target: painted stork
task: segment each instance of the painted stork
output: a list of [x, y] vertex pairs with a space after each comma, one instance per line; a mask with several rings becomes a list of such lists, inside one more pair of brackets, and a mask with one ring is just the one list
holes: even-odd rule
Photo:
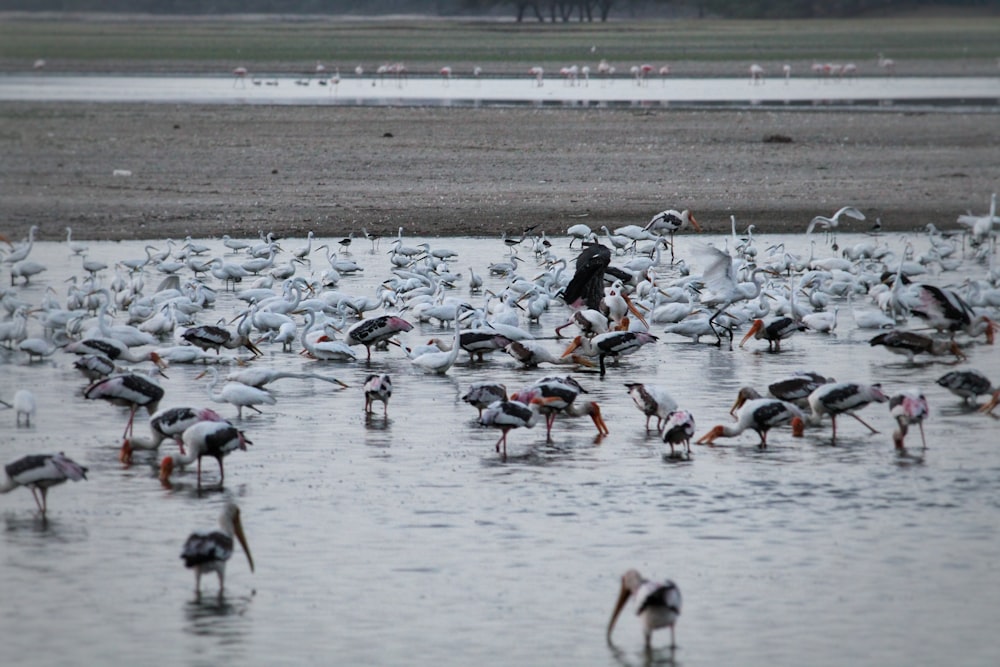
[[176, 466], [183, 466], [197, 461], [197, 485], [201, 489], [201, 461], [204, 456], [215, 458], [218, 462], [220, 477], [219, 484], [220, 488], [224, 482], [224, 473], [223, 458], [237, 449], [245, 451], [248, 444], [253, 444], [244, 433], [228, 422], [203, 421], [193, 425], [184, 431], [182, 438], [185, 453], [175, 456], [167, 456], [161, 461], [159, 479], [167, 487]]
[[508, 397], [505, 385], [497, 383], [487, 382], [473, 383], [469, 389], [462, 397], [462, 401], [466, 402], [474, 407], [478, 410], [478, 416], [481, 418], [485, 408], [498, 401], [508, 400]]
[[479, 420], [480, 425], [501, 429], [502, 434], [495, 447], [498, 453], [502, 453], [502, 458], [507, 459], [507, 436], [509, 431], [515, 428], [532, 428], [537, 420], [538, 412], [530, 406], [520, 402], [511, 400], [501, 400], [490, 405], [484, 410]]
[[556, 377], [544, 377], [537, 381], [530, 387], [512, 395], [511, 400], [537, 406], [539, 413], [544, 415], [546, 420], [546, 440], [551, 443], [551, 430], [557, 415], [561, 413], [571, 417], [586, 415], [590, 416], [598, 430], [599, 435], [605, 435], [609, 432], [598, 405], [591, 401], [582, 401], [577, 405], [576, 400], [579, 395], [587, 392], [572, 376]]
[[767, 447], [767, 432], [773, 428], [792, 423], [794, 419], [804, 419], [803, 412], [794, 404], [774, 398], [759, 398], [746, 401], [737, 413], [737, 422], [733, 424], [717, 425], [699, 439], [696, 444], [712, 444], [715, 439], [721, 437], [732, 437], [740, 434], [749, 429], [755, 431], [760, 437], [759, 448], [763, 449]]
[[352, 346], [361, 344], [365, 346], [367, 351], [367, 361], [371, 360], [371, 347], [387, 341], [398, 333], [410, 331], [413, 327], [411, 323], [395, 315], [383, 315], [378, 317], [362, 320], [351, 327], [345, 335], [344, 341], [347, 345]]
[[140, 363], [149, 360], [161, 368], [165, 368], [166, 364], [155, 351], [135, 351], [116, 339], [108, 338], [89, 338], [70, 343], [64, 347], [64, 351], [83, 356], [84, 355], [99, 354], [113, 361], [126, 361], [132, 363]]
[[664, 421], [677, 409], [678, 404], [664, 387], [639, 383], [625, 383], [629, 395], [638, 409], [643, 412], [646, 418], [645, 429], [649, 432], [649, 422], [652, 415], [657, 417], [657, 431], [662, 430]]
[[238, 333], [234, 334], [224, 327], [213, 325], [202, 325], [186, 329], [181, 336], [185, 341], [206, 351], [213, 348], [218, 355], [222, 347], [229, 349], [237, 349], [244, 347], [249, 350], [256, 356], [264, 355], [247, 336]]
[[0, 493], [6, 493], [22, 485], [30, 489], [43, 519], [46, 519], [48, 489], [69, 480], [77, 481], [86, 479], [87, 468], [78, 464], [61, 453], [53, 455], [27, 455], [4, 466], [2, 470], [3, 476], [0, 480]]
[[582, 356], [593, 358], [598, 356], [601, 376], [606, 374], [605, 358], [609, 357], [616, 359], [621, 356], [632, 354], [644, 345], [659, 340], [656, 336], [645, 332], [615, 331], [588, 338], [577, 336], [562, 354], [563, 358], [569, 356], [578, 348], [582, 350]]
[[751, 338], [767, 340], [770, 352], [780, 352], [781, 341], [800, 331], [804, 331], [809, 328], [800, 321], [792, 317], [782, 316], [770, 320], [766, 322], [761, 319], [756, 319], [740, 343], [741, 348]]
[[184, 561], [185, 567], [195, 571], [195, 592], [200, 595], [200, 581], [203, 574], [214, 571], [218, 575], [220, 597], [223, 593], [226, 563], [232, 555], [234, 546], [233, 537], [237, 538], [247, 558], [252, 573], [254, 569], [254, 564], [243, 529], [240, 510], [236, 503], [228, 502], [219, 517], [220, 530], [195, 532], [187, 538], [180, 556]]
[[383, 405], [383, 416], [387, 417], [387, 408], [389, 400], [392, 394], [392, 382], [389, 374], [371, 374], [366, 377], [363, 387], [365, 402], [364, 410], [366, 414], [372, 414], [374, 401], [380, 401]]
[[966, 356], [954, 340], [940, 340], [918, 333], [894, 329], [876, 336], [869, 340], [870, 346], [882, 346], [892, 353], [906, 356], [909, 362], [912, 363], [916, 354], [928, 354], [932, 356], [942, 356], [950, 353], [954, 355], [957, 361], [965, 360]]
[[202, 421], [227, 422], [224, 418], [213, 410], [206, 408], [182, 406], [159, 410], [149, 418], [151, 437], [135, 436], [125, 439], [120, 451], [119, 458], [122, 463], [131, 463], [133, 451], [137, 449], [149, 451], [156, 451], [164, 440], [172, 439], [183, 447], [182, 434], [191, 426]]
[[968, 304], [954, 291], [937, 287], [929, 284], [919, 284], [912, 288], [917, 304], [910, 307], [911, 313], [927, 322], [930, 327], [942, 332], [949, 332], [952, 336], [960, 330], [973, 337], [984, 334], [987, 344], [993, 344], [998, 325], [985, 315], [977, 315]]
[[701, 227], [690, 210], [686, 209], [679, 212], [673, 208], [656, 213], [644, 227], [644, 231], [651, 231], [660, 234], [666, 232], [670, 237], [671, 265], [675, 262], [674, 248], [674, 236], [685, 224], [689, 224], [698, 232], [702, 231]]
[[[814, 390], [823, 385], [834, 382], [835, 380], [811, 371], [802, 371], [772, 383], [768, 387], [768, 392], [775, 398], [792, 403], [803, 409], [808, 408], [808, 397]], [[740, 389], [736, 399], [730, 411], [731, 416], [748, 400], [761, 398], [761, 396], [753, 387], [745, 386]]]
[[949, 372], [937, 379], [936, 383], [962, 399], [967, 403], [974, 400], [981, 395], [991, 394], [1000, 387], [995, 387], [991, 381], [979, 372], [971, 370], [955, 371]]
[[682, 598], [679, 588], [674, 582], [668, 579], [661, 582], [646, 580], [636, 569], [630, 569], [622, 576], [620, 593], [606, 631], [607, 643], [612, 644], [611, 637], [617, 618], [629, 599], [634, 599], [636, 610], [643, 628], [646, 652], [651, 651], [651, 640], [653, 631], [662, 628], [670, 628], [671, 636], [670, 648], [676, 647], [675, 634], [675, 624], [681, 612]]
[[810, 395], [808, 401], [812, 413], [805, 418], [793, 423], [793, 431], [796, 436], [801, 436], [803, 428], [806, 422], [812, 425], [818, 425], [824, 414], [830, 415], [832, 424], [832, 444], [836, 445], [836, 417], [841, 414], [849, 414], [873, 433], [879, 432], [854, 413], [873, 402], [882, 403], [889, 399], [882, 390], [880, 384], [869, 384], [849, 382], [823, 384]]
[[[128, 407], [130, 411], [129, 419], [123, 434], [123, 440], [131, 438], [135, 414], [139, 408], [144, 407], [150, 415], [158, 410], [159, 403], [164, 395], [164, 390], [149, 377], [134, 373], [117, 374], [97, 381], [88, 386], [84, 391], [84, 398], [93, 400], [100, 399], [105, 400], [115, 405]], [[152, 372], [158, 372], [159, 368], [154, 368]]]
[[685, 455], [690, 456], [690, 441], [695, 431], [695, 421], [693, 415], [685, 410], [674, 410], [667, 417], [661, 430], [662, 441], [670, 446], [670, 458], [675, 457], [675, 445], [683, 444], [685, 449]]
[[904, 439], [910, 425], [915, 424], [919, 426], [923, 447], [926, 448], [926, 441], [923, 428], [923, 421], [929, 414], [929, 410], [927, 400], [921, 392], [914, 390], [906, 390], [893, 395], [889, 400], [889, 406], [890, 414], [897, 423], [897, 427], [893, 434], [893, 441], [896, 448], [900, 450], [904, 449]]

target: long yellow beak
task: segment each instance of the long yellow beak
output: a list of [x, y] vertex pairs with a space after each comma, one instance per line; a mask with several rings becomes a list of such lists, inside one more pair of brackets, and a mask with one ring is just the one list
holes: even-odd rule
[[243, 529], [241, 519], [239, 514], [237, 514], [234, 520], [234, 533], [242, 547], [246, 555], [251, 571], [252, 573], [254, 570], [254, 565], [252, 557]]
[[758, 319], [754, 321], [754, 322], [750, 329], [741, 341], [739, 347], [743, 347], [746, 342], [763, 328], [763, 321]]
[[608, 643], [611, 643], [611, 637], [614, 626], [621, 611], [630, 597], [631, 593], [623, 583], [614, 609], [607, 628], [606, 635]]

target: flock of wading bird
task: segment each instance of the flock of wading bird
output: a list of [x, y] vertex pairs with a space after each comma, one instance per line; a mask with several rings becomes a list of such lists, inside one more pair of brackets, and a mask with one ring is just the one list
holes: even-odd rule
[[[569, 246], [581, 242], [574, 265], [556, 256], [551, 239], [528, 228], [517, 238], [503, 237], [507, 256], [483, 269], [505, 288], [485, 291], [483, 276], [470, 268], [467, 280], [451, 270], [458, 253], [424, 243], [409, 247], [401, 229], [389, 244], [389, 275], [372, 294], [350, 294], [336, 288], [344, 276], [364, 269], [349, 258], [353, 234], [337, 243], [314, 246], [311, 231], [304, 246], [288, 252], [273, 235], [262, 234], [259, 243], [222, 237], [223, 250], [190, 239], [146, 245], [146, 258], [121, 259], [113, 266], [87, 259], [87, 246], [66, 233], [71, 258], [82, 258], [83, 273], [73, 278], [64, 302], [51, 287], [41, 303], [25, 302], [22, 288], [48, 268], [29, 258], [37, 229], [18, 245], [1, 236], [12, 286], [3, 291], [0, 339], [8, 359], [30, 364], [62, 352], [75, 354], [74, 366], [90, 381], [80, 396], [128, 408], [119, 459], [128, 464], [136, 450], [155, 451], [168, 440], [179, 448], [159, 462], [159, 480], [168, 485], [176, 470], [195, 463], [199, 490], [204, 456], [218, 461], [218, 486], [224, 484], [224, 457], [252, 443], [240, 426], [244, 410], [277, 404], [267, 385], [283, 378], [309, 378], [346, 387], [339, 379], [323, 372], [297, 372], [262, 366], [260, 345], [281, 346], [282, 355], [298, 353], [321, 362], [369, 364], [394, 343], [406, 354], [415, 372], [447, 374], [463, 350], [476, 365], [492, 352], [504, 352], [526, 368], [550, 365], [597, 369], [603, 379], [611, 364], [659, 340], [650, 327], [732, 349], [735, 330], [748, 325], [739, 347], [753, 339], [766, 342], [770, 353], [780, 354], [782, 342], [799, 332], [829, 333], [836, 329], [839, 306], [846, 299], [857, 328], [880, 330], [869, 342], [912, 360], [918, 355], [962, 360], [979, 336], [992, 345], [996, 328], [992, 315], [1000, 305], [999, 275], [995, 267], [995, 195], [988, 215], [962, 215], [953, 234], [930, 227], [894, 252], [873, 227], [869, 240], [840, 250], [835, 237], [841, 217], [865, 220], [854, 206], [811, 220], [806, 233], [822, 230], [833, 254], [821, 258], [793, 256], [780, 245], [758, 250], [751, 228], [726, 240], [725, 249], [695, 242], [690, 257], [676, 258], [673, 235], [686, 227], [702, 231], [691, 211], [663, 210], [644, 224], [597, 232], [582, 224], [568, 228]], [[887, 392], [878, 384], [836, 380], [805, 370], [767, 385], [766, 396], [749, 386], [741, 389], [731, 410], [733, 421], [714, 426], [695, 442], [702, 444], [754, 430], [765, 449], [769, 430], [788, 425], [796, 436], [828, 415], [836, 445], [838, 416], [848, 415], [875, 432], [856, 412], [871, 403], [887, 403], [896, 426], [891, 440], [903, 452], [909, 427], [922, 425], [930, 410], [923, 388]], [[495, 449], [506, 459], [508, 433], [545, 419], [548, 442], [556, 419], [590, 416], [601, 437], [609, 432], [597, 403], [580, 397], [588, 392], [573, 375], [548, 375], [511, 393], [502, 384], [474, 383], [462, 398], [479, 411], [479, 424], [501, 431]], [[626, 392], [669, 449], [666, 458], [689, 458], [696, 419], [666, 388], [629, 380]], [[673, 627], [681, 610], [681, 594], [673, 581], [651, 582], [629, 569], [607, 630], [608, 642], [623, 605], [634, 598], [648, 649], [654, 629]], [[216, 571], [221, 595], [226, 563], [238, 538], [253, 570], [238, 507], [229, 502], [220, 516], [220, 530], [190, 535], [181, 556], [196, 573], [196, 591], [203, 573]], [[44, 522], [48, 489], [67, 480], [85, 480], [87, 469], [62, 453], [27, 455], [4, 466], [0, 493], [21, 486], [31, 489]], [[169, 364], [205, 363], [208, 398], [237, 408], [234, 421], [201, 404], [159, 408], [165, 393], [157, 380]], [[968, 402], [991, 395], [981, 411], [990, 412], [1000, 400], [1000, 388], [974, 369], [958, 369], [937, 378], [936, 383]], [[520, 326], [555, 306], [567, 311], [555, 334], [574, 328], [570, 345], [555, 352]], [[366, 418], [387, 418], [393, 382], [387, 373], [369, 373], [362, 389]], [[413, 329], [412, 319], [453, 327], [452, 338], [410, 348], [396, 339]], [[35, 395], [22, 387], [10, 403], [18, 428], [36, 425]], [[943, 277], [964, 263], [978, 276], [955, 288], [922, 281], [933, 264]], [[217, 289], [231, 287], [245, 308], [221, 318], [214, 306]], [[330, 268], [307, 278], [298, 272], [323, 248]], [[527, 245], [541, 270], [532, 280], [520, 275], [521, 252]], [[149, 436], [133, 433], [136, 412], [149, 412]], [[470, 298], [448, 296], [463, 280], [468, 286]], [[871, 303], [867, 313], [854, 310], [852, 297]], [[374, 253], [382, 240], [362, 229]], [[158, 288], [147, 292], [144, 281], [159, 274]], [[216, 368], [224, 364], [235, 369], [223, 377]], [[675, 279], [658, 278], [667, 264]], [[43, 334], [29, 335], [36, 320]]]

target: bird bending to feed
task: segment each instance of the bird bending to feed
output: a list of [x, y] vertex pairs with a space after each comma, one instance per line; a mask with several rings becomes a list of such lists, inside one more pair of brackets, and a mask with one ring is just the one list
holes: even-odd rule
[[923, 447], [926, 448], [926, 441], [923, 428], [923, 421], [930, 414], [926, 398], [923, 394], [915, 390], [906, 390], [893, 395], [889, 400], [890, 414], [897, 423], [897, 428], [893, 433], [893, 441], [897, 449], [904, 449], [904, 439], [910, 425], [917, 424], [920, 431]]
[[237, 349], [243, 347], [249, 350], [256, 356], [264, 355], [249, 338], [241, 334], [234, 334], [222, 327], [213, 325], [202, 325], [186, 329], [181, 336], [185, 341], [206, 351], [213, 348], [218, 355], [222, 347], [229, 349]]
[[950, 353], [954, 355], [957, 361], [965, 360], [966, 356], [954, 340], [940, 340], [914, 332], [895, 329], [875, 336], [869, 342], [871, 346], [882, 346], [893, 353], [903, 355], [912, 363], [916, 354], [924, 353], [933, 356], [942, 356]]
[[675, 457], [675, 445], [683, 443], [686, 457], [690, 455], [690, 441], [695, 431], [695, 421], [692, 414], [685, 410], [675, 410], [669, 414], [661, 430], [661, 436], [664, 442], [670, 446], [670, 458]]
[[489, 382], [473, 383], [467, 392], [462, 396], [462, 400], [476, 408], [481, 419], [484, 409], [495, 402], [508, 399], [506, 388], [503, 384]]
[[677, 403], [669, 394], [666, 389], [660, 386], [648, 385], [641, 383], [625, 383], [629, 395], [638, 409], [647, 417], [645, 427], [648, 432], [650, 418], [655, 415], [657, 419], [657, 431], [662, 430], [664, 421], [677, 409]]
[[87, 468], [78, 464], [61, 453], [53, 455], [27, 455], [4, 466], [2, 470], [3, 476], [0, 480], [0, 493], [6, 493], [21, 485], [30, 489], [43, 519], [46, 519], [48, 489], [69, 480], [77, 481], [86, 479]]
[[646, 580], [636, 569], [630, 569], [622, 576], [620, 593], [607, 628], [606, 636], [608, 643], [612, 643], [611, 637], [617, 618], [629, 599], [635, 599], [636, 613], [642, 625], [646, 650], [651, 651], [651, 640], [653, 631], [662, 628], [670, 628], [671, 636], [670, 648], [676, 647], [675, 634], [675, 624], [681, 612], [682, 598], [679, 588], [674, 582], [668, 579], [661, 582]]
[[219, 517], [220, 530], [194, 532], [187, 538], [180, 556], [184, 561], [186, 567], [195, 571], [195, 592], [200, 595], [200, 581], [203, 574], [214, 571], [218, 575], [219, 585], [219, 596], [223, 594], [226, 563], [232, 555], [234, 546], [233, 537], [237, 538], [247, 558], [251, 572], [254, 572], [254, 564], [243, 529], [240, 510], [236, 503], [228, 502]]
[[181, 406], [158, 411], [150, 417], [149, 422], [151, 437], [135, 436], [125, 439], [119, 454], [119, 458], [122, 463], [131, 463], [133, 451], [137, 449], [156, 451], [164, 440], [173, 438], [182, 448], [183, 444], [182, 438], [183, 432], [198, 422], [205, 421], [226, 422], [224, 418], [213, 410], [205, 408]]
[[955, 371], [947, 373], [936, 380], [936, 384], [945, 388], [966, 402], [973, 401], [979, 396], [990, 394], [997, 390], [989, 379], [977, 371], [971, 370]]
[[523, 427], [530, 428], [534, 426], [537, 420], [538, 412], [530, 406], [518, 401], [508, 400], [501, 400], [489, 405], [478, 420], [481, 425], [500, 429], [502, 433], [495, 446], [497, 453], [501, 453], [505, 460], [507, 456], [507, 434], [511, 429]]
[[[792, 403], [803, 409], [808, 408], [808, 397], [816, 389], [824, 384], [833, 383], [835, 380], [810, 371], [801, 371], [772, 383], [768, 387], [768, 392], [775, 398]], [[734, 416], [736, 412], [746, 401], [763, 397], [754, 388], [746, 386], [740, 389], [730, 412]]]
[[848, 414], [865, 426], [873, 434], [879, 432], [854, 413], [873, 402], [884, 403], [889, 399], [882, 390], [880, 384], [867, 384], [850, 382], [827, 383], [813, 391], [808, 400], [812, 413], [805, 418], [793, 421], [793, 434], [801, 437], [805, 423], [818, 426], [824, 414], [830, 415], [832, 424], [832, 444], [836, 445], [836, 417], [841, 414]]
[[614, 331], [588, 338], [576, 336], [571, 343], [562, 354], [563, 358], [570, 356], [579, 348], [583, 357], [598, 357], [601, 377], [606, 374], [605, 358], [609, 357], [616, 359], [621, 356], [632, 354], [645, 344], [659, 340], [656, 336], [645, 332], [619, 331]]
[[201, 460], [205, 455], [217, 459], [220, 475], [219, 486], [223, 486], [224, 480], [223, 458], [237, 449], [245, 451], [248, 444], [253, 444], [243, 433], [227, 421], [219, 422], [204, 421], [194, 424], [183, 432], [182, 439], [185, 453], [175, 456], [167, 456], [161, 461], [159, 479], [165, 485], [169, 485], [170, 478], [176, 466], [197, 462], [197, 485], [201, 489]]
[[374, 401], [380, 401], [383, 405], [383, 415], [387, 417], [387, 408], [389, 400], [392, 394], [392, 383], [389, 374], [371, 374], [366, 377], [363, 387], [365, 402], [365, 406], [364, 410], [366, 414], [372, 414]]
[[917, 304], [910, 308], [912, 314], [927, 321], [929, 326], [941, 332], [949, 332], [952, 336], [957, 332], [962, 331], [973, 337], [984, 334], [987, 344], [993, 345], [998, 325], [985, 315], [977, 315], [963, 298], [952, 290], [944, 289], [928, 284], [919, 284], [914, 289]]
[[795, 318], [782, 316], [766, 322], [761, 319], [756, 319], [740, 343], [741, 348], [751, 337], [768, 340], [769, 351], [780, 352], [780, 342], [789, 337], [795, 332], [808, 330], [807, 326]]
[[737, 413], [737, 422], [733, 424], [721, 424], [714, 427], [697, 441], [697, 444], [712, 444], [717, 437], [733, 437], [748, 429], [754, 430], [760, 437], [759, 448], [763, 449], [767, 447], [767, 434], [770, 429], [783, 425], [792, 423], [794, 419], [804, 419], [803, 413], [798, 407], [788, 402], [772, 398], [760, 398], [746, 401]]
[[598, 430], [599, 436], [607, 435], [609, 431], [603, 420], [599, 405], [592, 401], [575, 402], [580, 393], [589, 393], [571, 376], [564, 377], [548, 377], [538, 380], [530, 387], [512, 395], [511, 400], [537, 406], [539, 413], [546, 417], [546, 440], [551, 443], [551, 430], [557, 415], [561, 413], [573, 417], [586, 415], [590, 416]]

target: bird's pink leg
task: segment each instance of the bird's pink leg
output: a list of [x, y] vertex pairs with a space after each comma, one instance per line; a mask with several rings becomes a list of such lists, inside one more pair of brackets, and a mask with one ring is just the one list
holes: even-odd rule
[[874, 435], [879, 432], [871, 426], [854, 413], [849, 412], [849, 414], [870, 430]]
[[40, 499], [38, 493], [38, 489], [32, 485], [31, 489], [36, 505], [44, 517], [45, 509]]
[[918, 425], [920, 430], [922, 441], [922, 445], [925, 450], [926, 448], [926, 442], [924, 434], [924, 430], [922, 425], [922, 421], [917, 423], [919, 424]]

